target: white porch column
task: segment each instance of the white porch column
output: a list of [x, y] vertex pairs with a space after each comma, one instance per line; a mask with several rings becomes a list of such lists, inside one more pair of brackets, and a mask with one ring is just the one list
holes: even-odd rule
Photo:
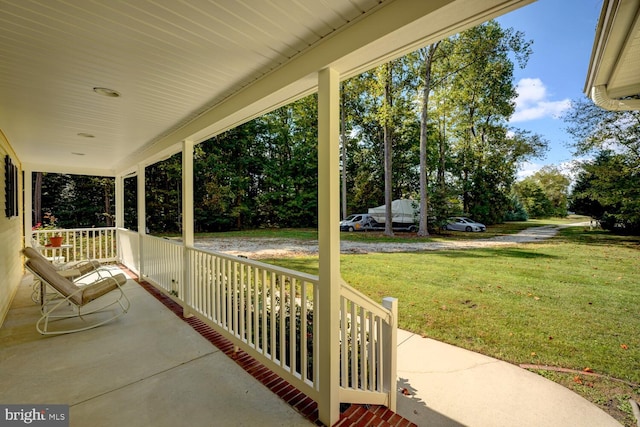
[[31, 169], [24, 169], [23, 172], [24, 180], [23, 184], [24, 192], [24, 201], [23, 199], [24, 207], [24, 232], [25, 246], [32, 246], [31, 240], [32, 238], [32, 230], [33, 226], [32, 219], [33, 210], [32, 171]]
[[182, 231], [184, 246], [192, 248], [194, 245], [194, 206], [193, 165], [194, 145], [193, 141], [185, 140], [182, 144]]
[[138, 164], [137, 181], [137, 202], [138, 224], [139, 247], [138, 258], [139, 276], [141, 280], [145, 274], [144, 263], [144, 253], [143, 238], [146, 233], [146, 204], [145, 183], [146, 179], [145, 174], [145, 164]]
[[183, 248], [184, 259], [183, 278], [182, 277], [184, 295], [183, 300], [183, 316], [188, 317], [192, 316], [189, 308], [191, 304], [191, 286], [190, 279], [191, 275], [190, 268], [188, 248], [194, 248], [194, 182], [193, 163], [194, 145], [193, 141], [186, 140], [182, 142], [182, 226]]
[[318, 351], [320, 400], [318, 404], [320, 422], [330, 426], [339, 420], [339, 303], [341, 276], [340, 272], [339, 195], [340, 182], [339, 159], [339, 74], [335, 69], [327, 68], [319, 71], [318, 90], [318, 228], [319, 250], [319, 341]]
[[115, 178], [115, 224], [116, 228], [124, 228], [124, 176], [118, 174]]

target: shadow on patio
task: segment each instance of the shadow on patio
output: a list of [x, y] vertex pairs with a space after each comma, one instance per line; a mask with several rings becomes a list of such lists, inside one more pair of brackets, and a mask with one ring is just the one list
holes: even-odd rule
[[3, 386], [0, 390], [0, 401], [4, 404], [70, 404], [70, 426], [152, 425], [157, 426], [196, 425], [272, 425], [293, 426], [313, 424], [251, 375], [221, 350], [214, 346], [188, 324], [182, 321], [134, 280], [129, 280], [125, 288], [132, 305], [129, 313], [113, 322], [84, 332], [50, 337], [41, 336], [34, 327], [40, 310], [31, 298], [31, 276], [26, 276], [18, 291], [0, 334], [0, 375]]

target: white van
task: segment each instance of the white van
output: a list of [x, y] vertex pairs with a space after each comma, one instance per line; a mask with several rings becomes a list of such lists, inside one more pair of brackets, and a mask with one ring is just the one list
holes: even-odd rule
[[340, 222], [340, 230], [352, 232], [353, 231], [360, 231], [369, 230], [375, 227], [377, 224], [376, 222], [370, 214], [352, 214], [354, 215], [349, 215], [346, 219]]

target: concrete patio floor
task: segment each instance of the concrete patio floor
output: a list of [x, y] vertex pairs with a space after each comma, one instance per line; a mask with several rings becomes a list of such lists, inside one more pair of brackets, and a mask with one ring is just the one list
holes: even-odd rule
[[31, 299], [31, 285], [26, 281], [21, 285], [0, 334], [0, 404], [70, 404], [70, 426], [77, 426], [253, 426], [257, 425], [286, 426], [314, 425], [204, 338], [190, 326], [182, 321], [133, 280], [129, 280], [124, 288], [131, 302], [130, 312], [115, 321], [91, 330], [67, 335], [41, 336], [34, 327], [40, 309]]

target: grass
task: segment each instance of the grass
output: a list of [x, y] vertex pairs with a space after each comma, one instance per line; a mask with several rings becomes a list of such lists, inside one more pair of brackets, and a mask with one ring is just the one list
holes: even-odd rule
[[581, 373], [562, 373], [545, 370], [533, 371], [544, 377], [560, 384], [583, 396], [588, 400], [598, 405], [621, 423], [627, 427], [637, 427], [637, 422], [633, 414], [629, 399], [632, 398], [638, 399], [638, 389], [627, 385], [609, 379], [594, 377]]
[[[544, 373], [547, 377], [570, 387], [607, 411], [625, 425], [635, 425], [627, 400], [630, 396], [640, 400], [640, 309], [640, 287], [637, 270], [640, 260], [640, 238], [612, 235], [602, 231], [592, 231], [587, 227], [571, 227], [562, 230], [556, 238], [545, 242], [503, 248], [391, 254], [345, 255], [341, 257], [343, 278], [356, 288], [378, 301], [387, 296], [399, 297], [399, 327], [516, 364], [546, 365], [582, 371], [586, 369], [605, 376], [619, 379], [637, 385], [631, 386], [604, 379], [584, 378], [580, 384], [574, 374]], [[306, 272], [317, 274], [317, 257], [266, 260], [265, 261]], [[506, 227], [511, 230], [520, 226], [510, 222]]]

